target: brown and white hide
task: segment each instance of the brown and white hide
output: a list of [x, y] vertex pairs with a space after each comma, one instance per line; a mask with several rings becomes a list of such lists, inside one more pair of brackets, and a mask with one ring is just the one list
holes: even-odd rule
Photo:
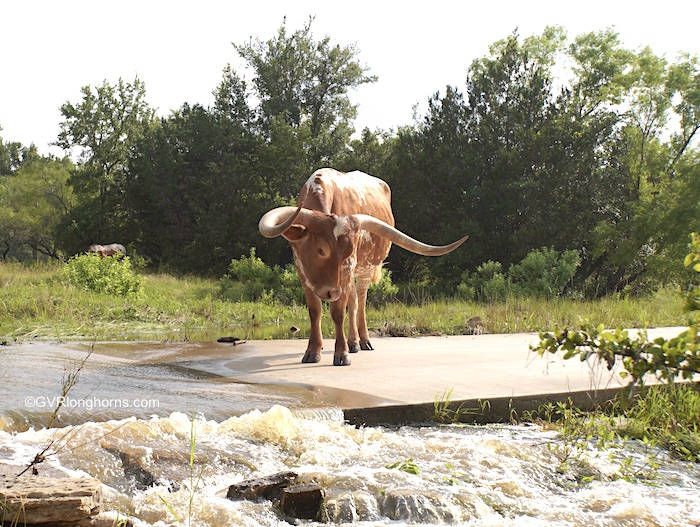
[[[322, 301], [330, 302], [330, 313], [335, 325], [336, 334], [334, 365], [350, 365], [349, 353], [372, 349], [365, 315], [367, 291], [371, 283], [380, 281], [382, 265], [393, 243], [418, 254], [437, 256], [451, 252], [465, 241], [466, 237], [446, 246], [426, 245], [395, 229], [391, 205], [391, 192], [388, 185], [382, 180], [358, 171], [345, 173], [329, 168], [317, 170], [307, 181], [300, 192], [297, 207], [282, 207], [269, 211], [260, 219], [259, 230], [264, 236], [271, 238], [282, 235], [290, 242], [298, 274], [304, 289], [311, 323], [309, 343], [302, 362], [320, 362], [322, 343], [321, 324]], [[347, 339], [344, 330], [346, 308], [349, 318]]]

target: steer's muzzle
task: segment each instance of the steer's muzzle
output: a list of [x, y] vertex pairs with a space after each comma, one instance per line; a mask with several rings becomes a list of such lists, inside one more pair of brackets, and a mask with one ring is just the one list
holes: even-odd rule
[[338, 301], [341, 292], [340, 288], [334, 287], [322, 287], [320, 288], [316, 288], [315, 292], [318, 297], [322, 300], [330, 302]]

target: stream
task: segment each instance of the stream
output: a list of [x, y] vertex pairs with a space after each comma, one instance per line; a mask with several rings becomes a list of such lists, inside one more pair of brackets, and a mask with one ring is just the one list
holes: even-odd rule
[[[328, 404], [310, 387], [247, 385], [196, 368], [204, 360], [210, 365], [229, 360], [233, 349], [208, 343], [152, 343], [134, 342], [66, 343], [33, 342], [0, 347], [0, 474], [16, 475], [48, 445], [46, 461], [37, 467], [40, 475], [89, 475], [104, 483], [103, 509], [117, 518], [128, 518], [137, 526], [289, 526], [274, 505], [267, 501], [233, 501], [224, 497], [230, 484], [291, 469], [305, 481], [317, 482], [326, 490], [322, 520], [301, 522], [312, 526], [324, 524], [382, 526], [407, 525], [529, 526], [695, 526], [700, 525], [700, 465], [671, 460], [663, 451], [649, 450], [633, 441], [601, 451], [592, 444], [584, 452], [561, 440], [555, 432], [533, 425], [356, 427], [345, 424], [342, 411]], [[70, 392], [62, 397], [62, 387], [90, 352]]]

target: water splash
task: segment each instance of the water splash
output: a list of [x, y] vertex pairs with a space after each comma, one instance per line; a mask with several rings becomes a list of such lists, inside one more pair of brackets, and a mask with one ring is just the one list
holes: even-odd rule
[[[245, 479], [291, 469], [327, 489], [322, 519], [335, 523], [371, 522], [375, 525], [391, 525], [397, 522], [430, 525], [454, 524], [485, 525], [630, 525], [659, 526], [696, 525], [700, 517], [700, 469], [663, 458], [659, 477], [651, 482], [616, 479], [595, 466], [616, 463], [611, 453], [594, 451], [564, 473], [548, 445], [557, 441], [556, 436], [533, 427], [500, 426], [480, 427], [461, 426], [388, 429], [350, 427], [335, 419], [322, 420], [299, 417], [286, 407], [276, 406], [265, 412], [255, 411], [219, 422], [198, 417], [193, 421], [196, 433], [194, 480], [188, 464], [192, 421], [186, 414], [95, 423], [60, 429], [58, 433], [70, 433], [70, 439], [48, 462], [53, 470], [98, 477], [106, 486], [105, 505], [109, 510], [126, 512], [143, 526], [175, 521], [164, 502], [182, 518], [191, 516], [193, 525], [287, 525], [269, 502], [233, 502], [223, 497], [228, 486]], [[30, 430], [15, 435], [0, 433], [0, 451], [7, 462], [20, 465], [57, 432], [53, 430]], [[133, 472], [125, 469], [129, 462], [152, 474], [152, 483], [145, 488], [137, 482]], [[411, 458], [417, 473], [388, 468], [392, 463]], [[193, 508], [188, 506], [194, 492]]]

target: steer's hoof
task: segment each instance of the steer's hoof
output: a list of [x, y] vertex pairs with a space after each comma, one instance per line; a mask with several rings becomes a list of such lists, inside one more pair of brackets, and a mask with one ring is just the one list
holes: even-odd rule
[[351, 364], [351, 362], [350, 358], [348, 354], [345, 354], [341, 355], [334, 355], [334, 359], [333, 362], [334, 366], [346, 366]]
[[303, 357], [302, 359], [302, 363], [317, 363], [321, 361], [321, 354], [308, 351], [307, 351]]
[[360, 346], [362, 350], [374, 350], [374, 349], [370, 342], [368, 341], [362, 341]]
[[349, 352], [352, 353], [358, 353], [360, 350], [361, 349], [357, 342], [350, 342], [348, 343], [349, 347]]

